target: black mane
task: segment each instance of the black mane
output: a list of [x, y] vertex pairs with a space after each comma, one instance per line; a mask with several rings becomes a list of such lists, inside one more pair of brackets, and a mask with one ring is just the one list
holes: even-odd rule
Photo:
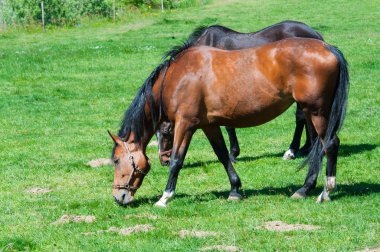
[[154, 129], [160, 118], [155, 108], [155, 104], [152, 92], [152, 88], [161, 73], [165, 74], [170, 62], [174, 61], [182, 52], [194, 45], [194, 44], [200, 37], [208, 27], [202, 26], [195, 29], [188, 38], [182, 45], [175, 46], [162, 57], [163, 62], [153, 70], [140, 89], [127, 110], [124, 115], [118, 135], [121, 139], [127, 140], [133, 131], [135, 142], [140, 142], [144, 132], [145, 118], [145, 113], [144, 108], [147, 101], [148, 100], [151, 111], [151, 116]]

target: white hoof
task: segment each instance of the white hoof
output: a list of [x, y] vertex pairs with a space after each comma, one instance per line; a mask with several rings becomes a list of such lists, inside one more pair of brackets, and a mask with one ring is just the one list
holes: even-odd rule
[[159, 202], [158, 200], [155, 204], [156, 207], [165, 208], [168, 206], [163, 202], [159, 200]]
[[318, 203], [327, 202], [331, 201], [331, 199], [328, 194], [324, 191], [318, 196], [318, 197], [316, 201]]
[[291, 149], [290, 149], [286, 151], [283, 156], [283, 160], [290, 160], [295, 159], [295, 154], [293, 150]]
[[174, 197], [175, 192], [173, 190], [172, 192], [168, 192], [164, 191], [163, 195], [158, 202], [155, 203], [155, 206], [160, 207], [166, 207], [168, 202]]

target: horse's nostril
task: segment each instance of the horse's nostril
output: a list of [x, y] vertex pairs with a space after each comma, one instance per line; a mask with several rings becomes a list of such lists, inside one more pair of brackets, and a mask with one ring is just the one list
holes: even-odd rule
[[115, 203], [116, 203], [121, 206], [122, 206], [126, 205], [123, 203], [125, 197], [125, 193], [121, 198], [121, 200], [120, 200], [116, 197], [114, 196]]
[[126, 196], [126, 194], [123, 194], [121, 197], [121, 201], [123, 202]]

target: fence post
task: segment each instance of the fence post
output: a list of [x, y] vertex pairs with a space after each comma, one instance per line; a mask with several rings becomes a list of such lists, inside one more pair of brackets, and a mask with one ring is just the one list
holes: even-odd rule
[[161, 0], [161, 5], [162, 13], [164, 13], [164, 0]]
[[113, 20], [115, 23], [116, 19], [116, 0], [114, 0], [113, 3]]
[[3, 12], [3, 2], [4, 1], [0, 0], [0, 29], [2, 29], [5, 23]]
[[44, 7], [44, 3], [45, 2], [41, 1], [41, 5], [42, 15], [42, 20], [43, 32], [46, 32], [45, 25], [45, 18]]

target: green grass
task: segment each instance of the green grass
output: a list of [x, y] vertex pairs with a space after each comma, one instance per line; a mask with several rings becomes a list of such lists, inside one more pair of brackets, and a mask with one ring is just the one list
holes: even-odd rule
[[[353, 251], [379, 245], [380, 223], [379, 128], [380, 120], [380, 41], [379, 22], [380, 10], [376, 1], [292, 1], [216, 1], [204, 6], [173, 11], [162, 16], [158, 14], [121, 22], [88, 24], [78, 28], [50, 30], [46, 33], [19, 30], [0, 32], [0, 250], [77, 251], [195, 251], [205, 246], [216, 245], [235, 245], [246, 251]], [[294, 106], [276, 120], [260, 127], [238, 130], [242, 153], [236, 168], [242, 180], [245, 198], [240, 202], [227, 202], [229, 184], [225, 172], [202, 133], [197, 132], [192, 142], [178, 181], [177, 195], [166, 210], [153, 207], [163, 190], [167, 180], [168, 169], [159, 165], [156, 147], [148, 147], [147, 154], [151, 159], [153, 168], [136, 196], [137, 204], [133, 207], [123, 208], [114, 204], [112, 196], [113, 168], [109, 166], [93, 169], [84, 164], [90, 160], [111, 155], [112, 142], [105, 130], [117, 131], [124, 112], [145, 79], [159, 62], [162, 54], [172, 46], [181, 42], [197, 25], [221, 24], [243, 32], [254, 31], [286, 19], [303, 21], [322, 33], [325, 39], [342, 50], [350, 64], [351, 85], [347, 117], [340, 135], [342, 145], [338, 161], [337, 190], [333, 195], [333, 201], [326, 204], [315, 204], [315, 198], [322, 189], [322, 178], [311, 197], [301, 201], [290, 200], [289, 196], [302, 185], [306, 171], [295, 172], [301, 160], [284, 161], [280, 158], [290, 142], [294, 128]], [[265, 222], [272, 220], [317, 225], [322, 228], [314, 231], [272, 232], [261, 228]], [[139, 224], [150, 224], [155, 227], [154, 231], [123, 236], [112, 233], [84, 236], [82, 232], [92, 232], [114, 226], [124, 228]], [[96, 216], [96, 222], [51, 225], [64, 214]], [[223, 232], [219, 237], [179, 239], [178, 232], [183, 229]], [[47, 187], [54, 190], [49, 194], [35, 195], [24, 192], [31, 187]], [[158, 220], [133, 218], [125, 219], [125, 215], [140, 213], [158, 215]]]

